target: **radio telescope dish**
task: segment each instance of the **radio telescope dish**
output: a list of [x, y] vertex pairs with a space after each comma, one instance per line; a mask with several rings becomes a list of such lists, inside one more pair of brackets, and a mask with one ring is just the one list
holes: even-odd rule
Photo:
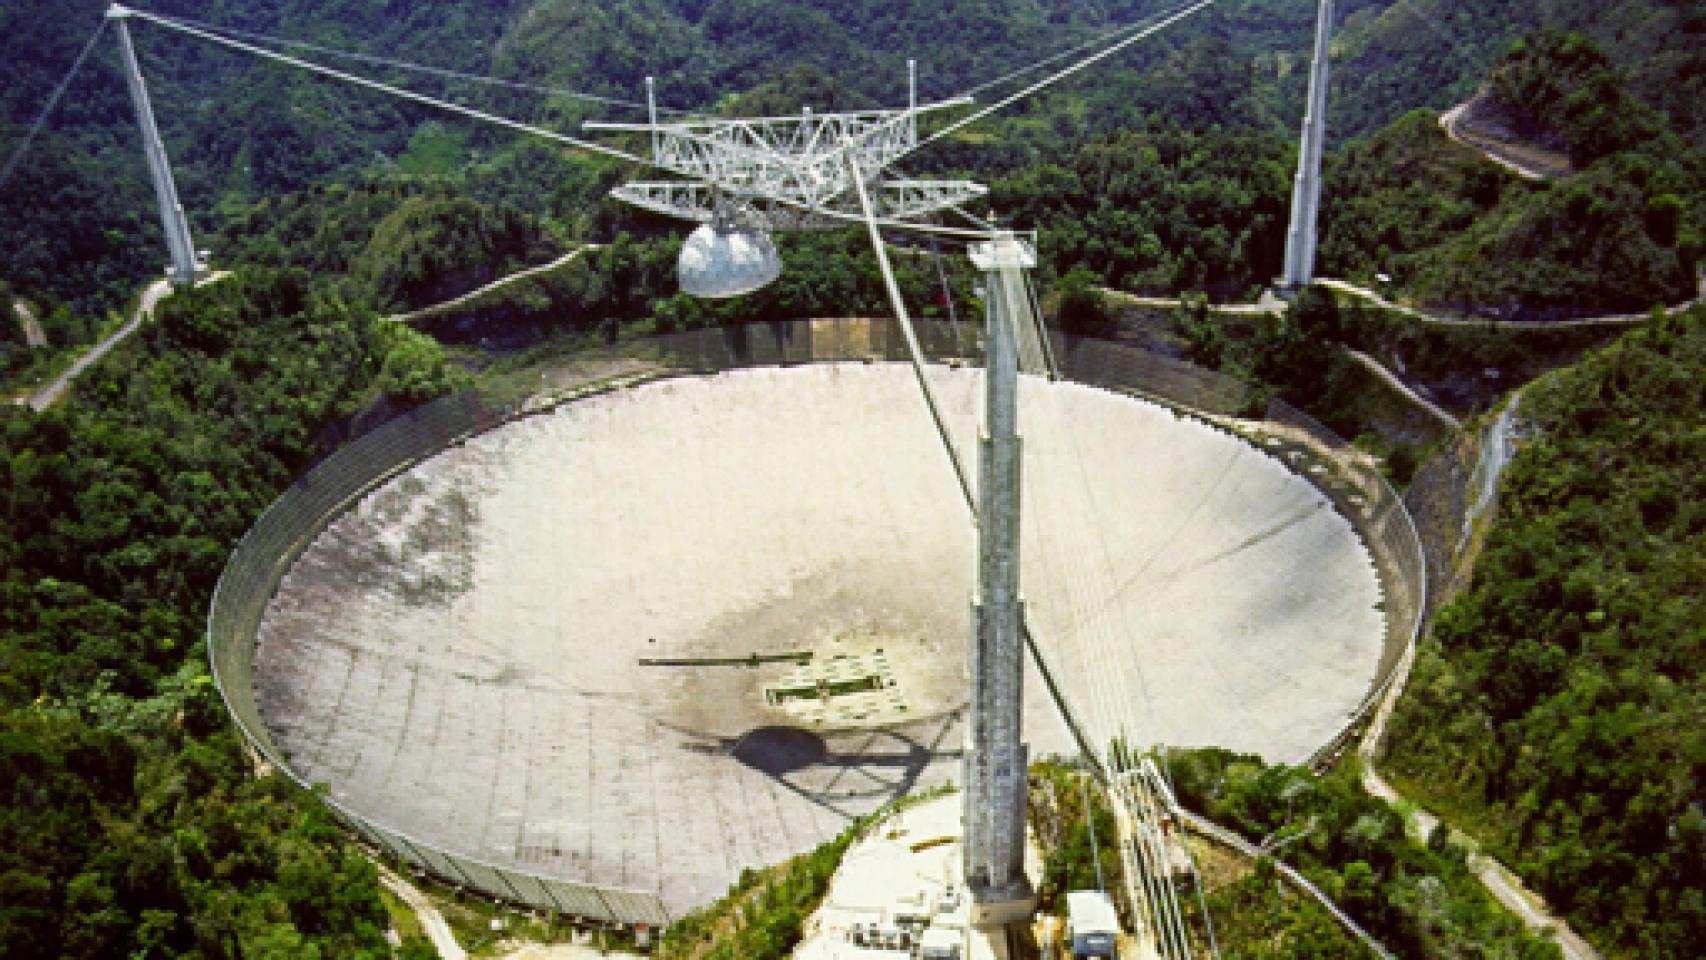
[[704, 298], [729, 298], [753, 292], [776, 280], [781, 273], [781, 260], [769, 235], [764, 231], [746, 226], [716, 222], [701, 225], [691, 233], [684, 243], [678, 259], [678, 274], [681, 290], [692, 296]]

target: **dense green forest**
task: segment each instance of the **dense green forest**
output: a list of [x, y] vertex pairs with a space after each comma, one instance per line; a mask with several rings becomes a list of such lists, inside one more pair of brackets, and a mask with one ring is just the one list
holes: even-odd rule
[[1706, 677], [1701, 651], [1706, 650], [1706, 437], [1700, 426], [1706, 395], [1706, 308], [1657, 323], [1592, 354], [1581, 366], [1541, 379], [1522, 394], [1520, 450], [1506, 475], [1499, 512], [1468, 593], [1441, 611], [1392, 723], [1390, 768], [1406, 791], [1479, 835], [1570, 918], [1619, 956], [1694, 957], [1706, 950], [1706, 739]]
[[[0, 795], [0, 945], [21, 956], [385, 956], [373, 871], [318, 810], [276, 777], [252, 778], [207, 674], [199, 624], [228, 550], [268, 501], [357, 421], [433, 397], [468, 379], [433, 338], [377, 321], [594, 242], [576, 261], [434, 319], [425, 329], [449, 342], [506, 349], [566, 335], [586, 340], [784, 317], [887, 314], [880, 279], [859, 235], [781, 237], [785, 276], [752, 298], [711, 304], [677, 294], [672, 270], [682, 230], [603, 198], [636, 170], [287, 71], [140, 23], [133, 28], [190, 218], [232, 279], [168, 301], [156, 323], [82, 379], [74, 399], [42, 415], [0, 408], [0, 768], [16, 772]], [[1392, 764], [1407, 790], [1476, 832], [1615, 954], [1658, 957], [1706, 954], [1706, 844], [1702, 696], [1702, 313], [1623, 340], [1524, 395], [1528, 440], [1472, 592], [1443, 612], [1395, 723]], [[1497, 317], [1560, 318], [1685, 300], [1706, 252], [1706, 13], [1693, 0], [1348, 0], [1337, 41], [1319, 268], [1427, 304]], [[965, 174], [990, 182], [994, 212], [1040, 231], [1043, 285], [1061, 288], [1060, 322], [1086, 332], [1113, 332], [1093, 288], [1192, 296], [1177, 322], [1192, 357], [1311, 410], [1348, 435], [1363, 431], [1368, 380], [1330, 342], [1352, 344], [1441, 381], [1490, 366], [1521, 377], [1580, 347], [1560, 333], [1543, 353], [1492, 328], [1438, 337], [1311, 292], [1285, 315], [1236, 325], [1205, 312], [1200, 297], [1248, 298], [1279, 271], [1312, 3], [1224, 0], [1210, 12], [908, 162], [917, 172]], [[666, 106], [739, 113], [899, 103], [909, 56], [918, 58], [925, 97], [952, 95], [1166, 6], [1155, 2], [849, 3], [832, 0], [448, 0], [396, 5], [334, 0], [162, 0], [150, 9], [319, 44], [630, 100], [654, 74]], [[44, 133], [0, 191], [0, 386], [27, 384], [65, 346], [91, 342], [159, 271], [165, 251], [110, 28]], [[1432, 956], [1536, 950], [1465, 881], [1458, 851], [1405, 847], [1393, 819], [1338, 773], [1299, 793], [1310, 816], [1340, 825], [1301, 842], [1308, 868], [1394, 946]], [[107, 4], [0, 1], [0, 158], [10, 154]], [[1446, 138], [1433, 111], [1482, 90], [1570, 159], [1577, 172], [1551, 184], [1520, 181]], [[1179, 761], [1181, 789], [1217, 816], [1255, 834], [1285, 827], [1295, 805], [1274, 800], [1298, 774], [1208, 756]], [[584, 119], [639, 116], [622, 107], [367, 66], [378, 77], [569, 132]], [[933, 260], [922, 248], [894, 256], [905, 297], [926, 317], [945, 313]], [[1228, 890], [1213, 910], [1259, 906], [1302, 943], [1323, 918], [1265, 898], [1259, 879]], [[800, 876], [753, 888], [797, 914], [822, 888], [815, 858]], [[14, 295], [40, 315], [50, 351], [27, 350], [9, 312]], [[963, 256], [941, 251], [962, 317], [977, 309]], [[1399, 482], [1426, 451], [1420, 442], [1385, 450]], [[1467, 388], [1444, 399], [1471, 410], [1487, 391]], [[765, 950], [790, 935], [764, 925]]]
[[[1166, 7], [1141, 0], [1107, 3], [881, 3], [624, 0], [615, 4], [576, 0], [435, 0], [402, 10], [360, 3], [161, 0], [149, 9], [336, 49], [354, 49], [466, 72], [635, 101], [644, 75], [656, 75], [666, 106], [714, 110], [794, 69], [818, 73], [822, 84], [796, 86], [748, 106], [900, 102], [907, 58], [919, 58], [925, 98], [957, 94]], [[146, 24], [133, 27], [189, 214], [204, 231], [241, 216], [256, 201], [330, 182], [354, 182], [372, 175], [453, 179], [475, 199], [554, 219], [579, 239], [601, 239], [586, 212], [619, 175], [610, 165], [267, 63]], [[1221, 130], [1289, 139], [1297, 121], [1313, 9], [1281, 0], [1224, 0], [1183, 29], [1167, 32], [916, 160], [924, 169], [1001, 176], [1044, 161], [1073, 167], [1077, 147], [1157, 122], [1195, 132]], [[1703, 127], [1698, 64], [1706, 21], [1684, 0], [1623, 0], [1617, 4], [1353, 0], [1342, 4], [1331, 125], [1335, 142], [1371, 135], [1415, 106], [1442, 107], [1472, 91], [1509, 41], [1537, 26], [1569, 27], [1598, 40], [1638, 95], [1699, 146]], [[162, 252], [109, 30], [18, 175], [0, 187], [0, 211], [27, 242], [0, 248], [0, 277], [26, 295], [73, 307], [51, 330], [55, 344], [88, 341], [93, 328], [71, 317], [117, 308]], [[102, 0], [0, 6], [0, 49], [12, 81], [0, 90], [0, 150], [10, 150], [101, 18]], [[588, 117], [636, 119], [634, 109], [385, 68], [299, 48], [298, 54], [567, 131]], [[1182, 254], [1169, 248], [1156, 262], [1120, 270], [1150, 281], [1229, 283], [1208, 265], [1164, 263]], [[1239, 189], [1258, 197], [1273, 189], [1268, 171], [1253, 171]], [[1240, 233], [1270, 243], [1259, 217]]]
[[[1362, 789], [1355, 759], [1324, 776], [1285, 766], [1264, 766], [1258, 759], [1217, 750], [1170, 751], [1165, 762], [1180, 802], [1249, 839], [1283, 847], [1283, 858], [1318, 886], [1386, 947], [1402, 957], [1502, 957], [1536, 959], [1561, 956], [1556, 945], [1529, 934], [1517, 919], [1496, 905], [1468, 868], [1465, 853], [1440, 831], [1423, 846], [1407, 837], [1399, 812]], [[1361, 956], [1362, 946], [1349, 951], [1325, 937], [1318, 952], [1310, 932], [1331, 919], [1308, 910], [1278, 906], [1284, 924], [1277, 931], [1263, 926], [1261, 913], [1231, 918], [1228, 931], [1245, 948], [1235, 956]], [[1228, 890], [1209, 907], [1218, 920], [1228, 901], [1275, 910], [1249, 883]], [[1257, 866], [1262, 882], [1277, 883], [1270, 867]]]
[[150, 956], [356, 957], [388, 955], [373, 869], [315, 803], [304, 803], [279, 775], [255, 777], [207, 672], [201, 624], [228, 551], [260, 511], [322, 447], [322, 436], [386, 388], [423, 397], [448, 386], [441, 358], [378, 327], [372, 314], [321, 295], [302, 273], [252, 268], [209, 288], [172, 298], [135, 346], [90, 374], [75, 401], [39, 416], [8, 406], [0, 415], [0, 663], [0, 752], [9, 777], [0, 797], [0, 940], [9, 956]]
[[[723, 897], [678, 919], [664, 934], [655, 952], [663, 960], [786, 960], [802, 939], [805, 920], [821, 903], [848, 847], [883, 820], [884, 813], [857, 819], [834, 838], [783, 863], [760, 869], [746, 869]], [[909, 797], [902, 805], [915, 801]]]

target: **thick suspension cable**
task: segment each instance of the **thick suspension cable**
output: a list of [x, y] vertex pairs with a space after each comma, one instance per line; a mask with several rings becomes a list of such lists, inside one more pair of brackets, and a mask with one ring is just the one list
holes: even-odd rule
[[1217, 0], [1196, 0], [1184, 7], [1148, 25], [1110, 46], [1019, 91], [944, 127], [913, 146], [903, 156], [932, 143], [1042, 90], [1099, 62], [1152, 35], [1213, 5]]
[[934, 425], [948, 457], [963, 497], [976, 523], [977, 509], [975, 496], [925, 373], [922, 352], [894, 274], [864, 183], [864, 178], [855, 159], [849, 153], [848, 164], [888, 296], [907, 343], [912, 367]]
[[140, 18], [164, 27], [254, 55], [411, 101], [518, 131], [553, 140], [571, 146], [623, 160], [649, 165], [647, 161], [631, 153], [448, 101], [443, 100], [271, 50], [145, 11], [127, 8], [126, 15]]
[[[657, 167], [653, 161], [631, 152], [558, 132], [315, 63], [228, 37], [141, 10], [124, 7], [124, 15], [137, 17], [167, 28], [256, 56], [444, 111], [557, 142], [572, 147], [649, 167]], [[878, 223], [885, 228], [978, 241], [987, 240], [988, 232], [889, 219], [879, 219]], [[765, 197], [778, 204], [849, 224], [863, 224], [864, 218], [858, 215], [778, 197]]]
[[73, 79], [78, 73], [104, 31], [107, 22], [103, 19], [91, 35], [67, 72], [51, 93], [47, 102], [0, 172], [0, 188], [9, 181], [36, 137], [46, 124]]
[[960, 96], [969, 98], [1036, 72], [1056, 62], [1079, 54], [1115, 39], [1129, 32], [1139, 30], [1153, 22], [1158, 15], [1152, 15], [1134, 23], [1124, 24], [1107, 29], [1093, 37], [995, 78], [978, 84], [964, 91]]
[[[349, 50], [344, 50], [181, 17], [160, 17], [167, 20], [226, 36], [316, 53], [321, 55], [448, 79], [486, 85], [640, 111], [648, 111], [648, 105], [641, 102], [459, 71]], [[692, 112], [659, 106], [658, 112], [692, 117]]]

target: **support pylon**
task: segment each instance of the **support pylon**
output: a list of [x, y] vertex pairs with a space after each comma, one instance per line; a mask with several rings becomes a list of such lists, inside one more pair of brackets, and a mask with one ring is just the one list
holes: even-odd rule
[[1316, 249], [1329, 72], [1330, 44], [1334, 14], [1334, 0], [1319, 0], [1318, 17], [1307, 104], [1302, 130], [1300, 154], [1294, 189], [1281, 287], [1287, 291], [1296, 291], [1312, 282]]
[[974, 264], [984, 272], [988, 295], [986, 349], [986, 410], [979, 465], [978, 592], [972, 603], [971, 716], [965, 764], [965, 820], [964, 871], [973, 906], [972, 922], [982, 925], [1003, 924], [1026, 918], [1034, 911], [1034, 893], [1024, 872], [1028, 750], [1022, 739], [1023, 606], [1019, 595], [1021, 442], [1017, 431], [1018, 323], [1034, 321], [1023, 271], [1035, 267], [1035, 253], [1005, 230], [971, 252]]
[[115, 24], [122, 58], [158, 202], [171, 259], [166, 272], [172, 283], [178, 286], [190, 286], [207, 275], [207, 266], [198, 256], [182, 205], [179, 200], [165, 148], [159, 134], [150, 102], [128, 30], [129, 9], [114, 3], [105, 14]]

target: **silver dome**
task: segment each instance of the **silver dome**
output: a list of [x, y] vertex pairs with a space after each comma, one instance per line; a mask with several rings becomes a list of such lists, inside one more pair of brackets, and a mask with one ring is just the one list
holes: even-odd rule
[[678, 261], [678, 274], [681, 289], [690, 295], [705, 298], [725, 298], [743, 295], [757, 290], [777, 279], [781, 270], [781, 261], [768, 233], [747, 227], [706, 224], [697, 228], [684, 242]]

